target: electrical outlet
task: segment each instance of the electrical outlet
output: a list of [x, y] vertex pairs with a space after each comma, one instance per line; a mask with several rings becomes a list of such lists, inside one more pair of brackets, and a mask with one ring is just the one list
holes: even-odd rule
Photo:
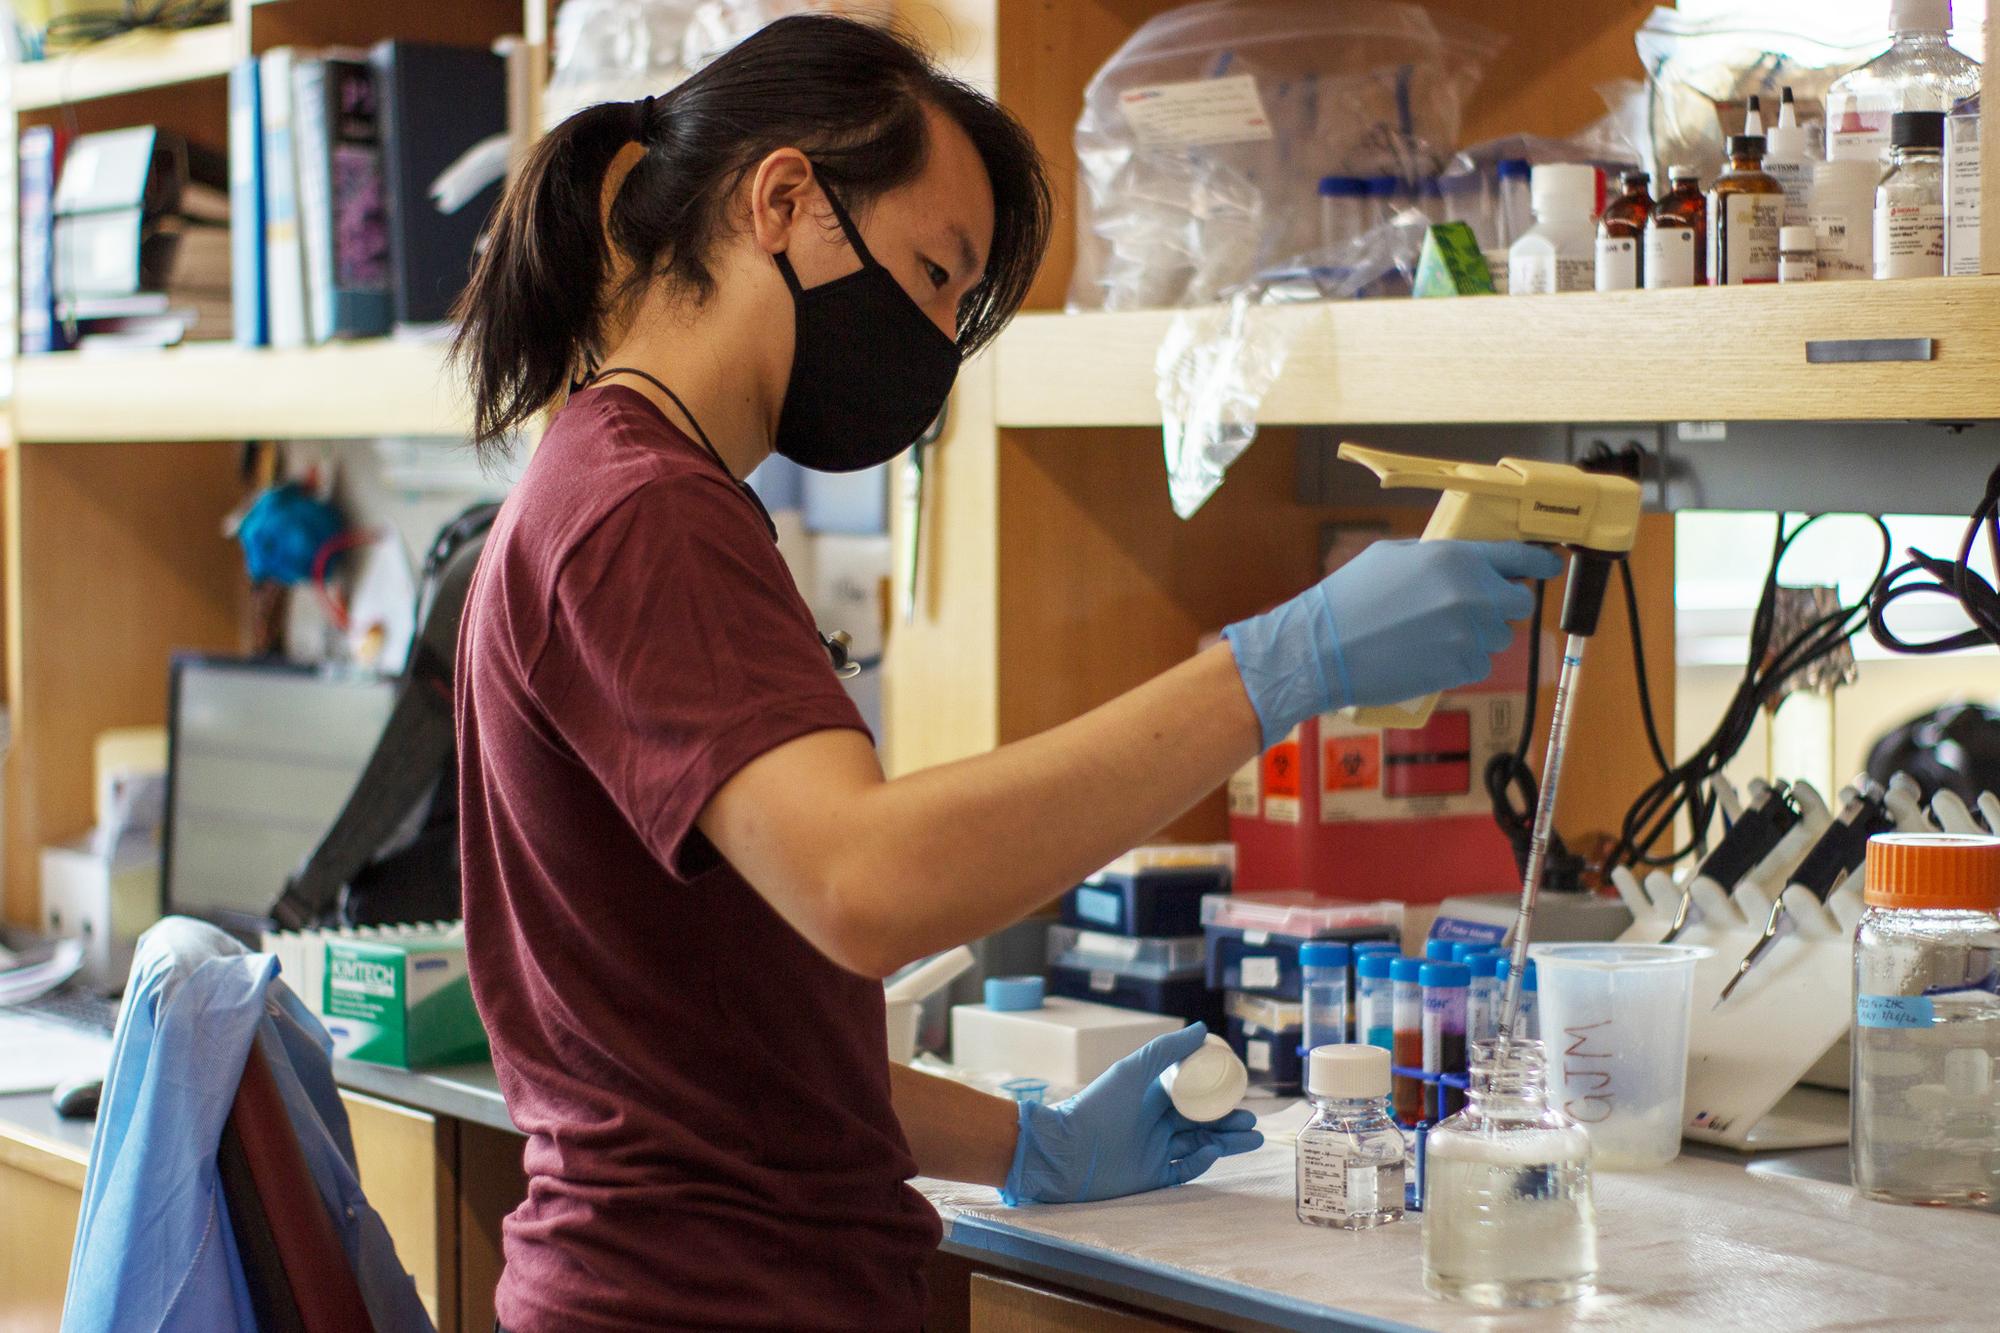
[[1571, 425], [1568, 432], [1567, 459], [1575, 465], [1608, 455], [1637, 462], [1636, 478], [1641, 485], [1648, 504], [1659, 504], [1663, 491], [1662, 461], [1664, 457], [1662, 427], [1654, 422], [1616, 425]]

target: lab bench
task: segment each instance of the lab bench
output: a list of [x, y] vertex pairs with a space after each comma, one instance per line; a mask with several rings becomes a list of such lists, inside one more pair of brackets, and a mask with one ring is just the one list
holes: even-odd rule
[[[1095, 1204], [1007, 1209], [991, 1189], [930, 1180], [916, 1182], [945, 1220], [945, 1238], [930, 1268], [932, 1330], [1087, 1329], [1134, 1333], [1191, 1326], [1243, 1330], [1465, 1330], [1547, 1331], [1872, 1328], [1991, 1329], [1996, 1324], [1990, 1271], [1974, 1260], [2000, 1243], [2000, 1214], [1896, 1207], [1861, 1201], [1847, 1184], [1844, 1148], [1746, 1158], [1691, 1146], [1668, 1168], [1647, 1174], [1597, 1174], [1601, 1294], [1571, 1307], [1496, 1316], [1428, 1299], [1421, 1289], [1419, 1219], [1356, 1235], [1301, 1225], [1293, 1216], [1293, 1113], [1268, 1117], [1269, 1141], [1257, 1152], [1226, 1160], [1188, 1187]], [[500, 1220], [523, 1196], [519, 1142], [487, 1064], [414, 1072], [342, 1061], [335, 1066], [354, 1131], [363, 1180], [441, 1330], [490, 1330]], [[55, 1117], [44, 1092], [0, 1096], [0, 1328], [49, 1329], [56, 1321], [92, 1128]]]

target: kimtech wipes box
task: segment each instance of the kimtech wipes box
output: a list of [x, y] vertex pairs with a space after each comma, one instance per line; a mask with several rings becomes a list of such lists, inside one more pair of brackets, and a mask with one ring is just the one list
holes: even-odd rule
[[471, 1061], [487, 1054], [487, 1041], [470, 993], [463, 936], [455, 931], [371, 937], [326, 936], [322, 1014], [337, 1056], [409, 1068]]

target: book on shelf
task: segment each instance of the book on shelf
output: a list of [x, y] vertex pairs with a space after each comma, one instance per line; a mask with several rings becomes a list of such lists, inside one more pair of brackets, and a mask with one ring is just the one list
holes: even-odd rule
[[255, 347], [268, 343], [264, 264], [263, 138], [260, 107], [260, 61], [254, 56], [239, 61], [229, 72], [229, 206], [231, 237], [231, 261], [230, 265], [233, 335], [239, 345]]
[[19, 350], [25, 355], [61, 350], [69, 345], [65, 329], [56, 316], [53, 271], [54, 198], [63, 139], [53, 126], [36, 125], [25, 128], [20, 135], [18, 177], [20, 227], [18, 244], [20, 309], [19, 326]]
[[293, 122], [299, 219], [305, 259], [309, 340], [314, 342], [387, 333], [390, 326], [389, 249], [375, 83], [364, 53], [331, 52], [298, 58], [293, 69]]
[[393, 317], [398, 326], [443, 322], [469, 277], [477, 241], [499, 199], [503, 182], [497, 178], [455, 209], [446, 211], [432, 194], [433, 183], [467, 151], [508, 129], [508, 78], [506, 60], [488, 49], [389, 39], [377, 44], [369, 54], [377, 85], [387, 200]]
[[258, 97], [262, 144], [263, 218], [263, 261], [267, 341], [274, 347], [304, 347], [308, 340], [308, 327], [304, 249], [300, 234], [293, 118], [293, 69], [299, 54], [295, 48], [283, 46], [265, 51], [259, 58]]

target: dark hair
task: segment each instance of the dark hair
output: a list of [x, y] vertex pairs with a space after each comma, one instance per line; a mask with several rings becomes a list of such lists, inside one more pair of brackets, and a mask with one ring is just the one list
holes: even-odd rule
[[[557, 398], [575, 374], [598, 357], [605, 318], [618, 302], [659, 275], [678, 280], [699, 301], [711, 294], [715, 281], [706, 263], [737, 185], [770, 151], [797, 146], [852, 210], [919, 175], [929, 152], [925, 108], [940, 111], [965, 131], [983, 160], [995, 199], [994, 230], [986, 272], [960, 305], [958, 342], [966, 356], [990, 341], [1020, 307], [1047, 245], [1050, 227], [1049, 192], [1039, 156], [1024, 126], [983, 94], [936, 69], [910, 37], [828, 15], [797, 15], [769, 24], [660, 97], [588, 107], [541, 138], [505, 192], [468, 285], [457, 303], [452, 359], [469, 380], [474, 408], [474, 439], [483, 448]], [[636, 140], [645, 146], [600, 225], [604, 171], [622, 146]], [[618, 293], [605, 291], [611, 269], [610, 241], [634, 262], [631, 283]]]

